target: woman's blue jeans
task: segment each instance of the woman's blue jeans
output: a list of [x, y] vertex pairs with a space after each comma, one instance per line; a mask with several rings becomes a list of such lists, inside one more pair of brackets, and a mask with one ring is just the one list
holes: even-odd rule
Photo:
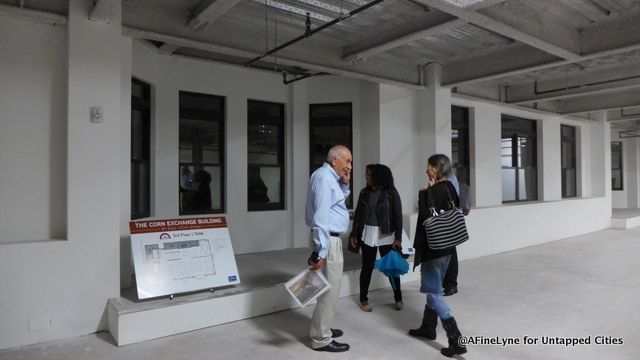
[[444, 299], [442, 283], [451, 257], [449, 254], [438, 258], [427, 260], [421, 262], [421, 286], [420, 291], [426, 294], [426, 306], [435, 311], [442, 320], [448, 319], [453, 317], [453, 313]]

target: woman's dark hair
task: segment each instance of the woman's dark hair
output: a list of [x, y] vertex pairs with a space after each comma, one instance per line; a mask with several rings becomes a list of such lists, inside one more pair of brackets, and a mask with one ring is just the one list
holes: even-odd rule
[[436, 154], [431, 156], [428, 160], [428, 164], [435, 168], [437, 172], [437, 180], [441, 180], [441, 179], [449, 176], [451, 171], [451, 161], [446, 155], [442, 154]]
[[391, 189], [395, 188], [393, 176], [391, 171], [386, 165], [380, 164], [370, 164], [365, 167], [371, 172], [372, 181], [375, 188], [380, 189]]

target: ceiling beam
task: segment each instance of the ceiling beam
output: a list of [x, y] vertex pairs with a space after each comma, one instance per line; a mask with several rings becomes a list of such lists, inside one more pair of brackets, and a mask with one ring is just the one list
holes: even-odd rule
[[546, 101], [575, 98], [592, 95], [603, 95], [618, 91], [638, 89], [640, 88], [640, 80], [636, 79], [637, 80], [629, 80], [616, 82], [614, 87], [596, 86], [563, 91], [557, 93], [551, 94], [540, 95], [521, 100], [513, 101], [507, 103], [519, 105]]
[[636, 63], [631, 65], [612, 67], [597, 71], [578, 71], [569, 73], [568, 76], [558, 79], [545, 80], [509, 87], [509, 94], [508, 103], [519, 104], [563, 99], [600, 94], [600, 95], [612, 92], [640, 88], [640, 69]]
[[343, 60], [354, 63], [362, 61], [369, 57], [377, 54], [409, 43], [430, 36], [435, 35], [466, 24], [467, 22], [445, 13], [439, 12], [430, 12], [425, 15], [411, 21], [398, 26], [391, 30], [374, 34], [360, 40], [355, 44], [344, 48], [344, 53]]
[[580, 34], [581, 49], [584, 54], [591, 54], [605, 51], [614, 48], [622, 48], [639, 44], [640, 42], [640, 11], [635, 11], [628, 15], [617, 17], [605, 24], [599, 24], [583, 29]]
[[557, 57], [570, 60], [579, 59], [580, 53], [579, 34], [575, 29], [571, 29], [548, 19], [522, 4], [511, 2], [507, 2], [475, 11], [457, 6], [445, 0], [417, 0], [422, 3], [457, 17], [475, 25], [541, 50]]
[[165, 43], [157, 49], [157, 52], [160, 54], [165, 55], [169, 55], [173, 54], [176, 50], [180, 48], [180, 46], [172, 44], [169, 44]]
[[545, 104], [545, 108], [550, 109], [555, 112], [563, 114], [576, 114], [595, 111], [603, 111], [620, 109], [622, 107], [640, 106], [640, 89], [634, 89], [629, 91], [610, 93], [610, 96], [591, 95], [578, 98], [551, 101]]
[[89, 19], [93, 21], [105, 22], [109, 23], [113, 18], [115, 14], [115, 10], [116, 6], [118, 0], [96, 0], [92, 9], [89, 14]]
[[610, 119], [608, 118], [607, 122], [621, 122], [634, 121], [638, 121], [640, 120], [640, 116], [636, 117], [624, 118], [618, 118]]
[[194, 29], [204, 30], [211, 25], [218, 19], [240, 2], [240, 0], [202, 0], [192, 11], [188, 26]]
[[519, 43], [513, 43], [498, 49], [496, 51], [448, 63], [443, 66], [442, 82], [444, 86], [451, 87], [472, 83], [492, 80], [508, 76], [512, 76], [537, 70], [541, 70], [549, 67], [567, 63], [564, 61], [559, 61], [557, 57]]
[[[582, 56], [577, 60], [562, 60], [550, 55], [536, 53], [533, 49], [526, 50], [514, 45], [509, 48], [502, 49], [501, 53], [492, 53], [485, 56], [463, 60], [444, 65], [443, 72], [443, 85], [451, 87], [470, 83], [493, 80], [502, 78], [566, 65], [578, 62], [596, 59], [628, 52], [640, 50], [640, 13], [637, 12], [628, 16], [591, 28], [585, 29], [580, 35], [580, 39], [583, 49]], [[609, 37], [616, 39], [604, 40]]]
[[10, 5], [0, 4], [0, 15], [3, 15], [11, 17], [19, 18], [40, 23], [44, 23], [50, 25], [67, 26], [68, 20], [66, 16], [49, 12], [42, 11], [19, 7]]
[[[471, 95], [456, 93], [451, 94], [452, 101], [452, 105], [456, 105], [464, 107], [470, 106], [466, 101], [480, 101], [484, 103], [494, 105], [503, 108], [512, 109], [518, 111], [522, 111], [523, 107], [515, 105], [507, 104], [497, 101]], [[575, 116], [571, 114], [565, 115], [560, 114], [556, 112], [543, 109], [526, 108], [526, 111], [532, 114], [537, 114], [550, 116], [555, 117], [561, 116], [560, 117], [572, 120], [583, 121], [589, 121], [591, 120], [579, 116]]]
[[[177, 46], [203, 50], [221, 54], [250, 59], [260, 55], [259, 53], [215, 44], [160, 33], [146, 30], [124, 26], [122, 27], [123, 35], [134, 38], [158, 41]], [[380, 83], [385, 83], [415, 90], [424, 90], [425, 86], [420, 85], [413, 83], [378, 76], [355, 71], [347, 69], [317, 64], [307, 61], [287, 59], [288, 58], [278, 57], [278, 64], [301, 67], [316, 72], [322, 72], [340, 76]]]
[[471, 4], [464, 7], [465, 9], [470, 10], [479, 10], [479, 9], [488, 7], [496, 5], [502, 3], [506, 2], [508, 0], [480, 0], [482, 1], [477, 1]]

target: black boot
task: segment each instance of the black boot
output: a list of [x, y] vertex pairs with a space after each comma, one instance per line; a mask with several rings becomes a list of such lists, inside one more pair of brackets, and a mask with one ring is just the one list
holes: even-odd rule
[[436, 311], [425, 306], [422, 322], [419, 328], [409, 330], [409, 333], [411, 336], [422, 337], [432, 340], [436, 340], [436, 329], [438, 317]]
[[463, 354], [467, 352], [466, 346], [461, 346], [459, 342], [460, 336], [461, 338], [461, 333], [458, 328], [455, 320], [453, 317], [445, 320], [442, 320], [442, 324], [446, 332], [448, 340], [449, 348], [441, 348], [441, 354], [447, 357], [453, 357], [454, 355]]

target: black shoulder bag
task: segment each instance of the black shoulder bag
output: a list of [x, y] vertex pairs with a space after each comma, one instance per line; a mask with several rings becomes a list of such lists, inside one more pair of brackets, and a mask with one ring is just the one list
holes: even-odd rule
[[456, 207], [449, 188], [445, 184], [445, 188], [449, 197], [449, 210], [438, 212], [435, 208], [435, 204], [432, 193], [433, 189], [428, 189], [427, 194], [430, 205], [429, 211], [431, 211], [432, 216], [424, 221], [422, 224], [426, 233], [428, 247], [433, 250], [444, 250], [461, 244], [469, 239], [464, 216], [461, 210]]

